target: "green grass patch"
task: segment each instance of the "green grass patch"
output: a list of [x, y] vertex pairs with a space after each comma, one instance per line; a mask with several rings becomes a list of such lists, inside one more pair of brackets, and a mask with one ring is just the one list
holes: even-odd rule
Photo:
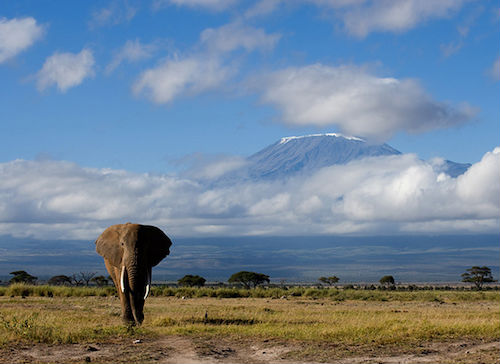
[[[404, 291], [396, 290], [374, 290], [327, 288], [315, 288], [295, 287], [289, 288], [269, 287], [259, 287], [255, 289], [247, 289], [231, 287], [182, 287], [152, 286], [151, 295], [155, 297], [200, 298], [268, 298], [272, 299], [283, 298], [292, 298], [327, 299], [338, 302], [351, 301], [391, 302], [395, 301], [406, 302], [436, 302], [440, 303], [461, 302], [493, 301], [500, 302], [500, 291], [493, 290], [489, 291], [433, 290]], [[117, 292], [113, 286], [101, 287], [82, 287], [14, 284], [6, 287], [0, 287], [0, 296], [19, 297], [109, 297], [116, 296]]]

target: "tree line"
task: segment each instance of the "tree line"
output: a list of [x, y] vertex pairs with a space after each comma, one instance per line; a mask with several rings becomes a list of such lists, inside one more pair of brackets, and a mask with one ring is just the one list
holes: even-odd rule
[[[69, 276], [65, 275], [57, 275], [50, 278], [47, 282], [48, 285], [53, 285], [57, 286], [61, 285], [76, 286], [88, 286], [92, 284], [99, 286], [104, 286], [108, 285], [111, 280], [110, 276], [106, 277], [101, 275], [96, 275], [96, 272], [79, 272]], [[23, 270], [20, 270], [9, 273], [14, 276], [9, 280], [9, 284], [17, 283], [34, 284], [38, 281], [38, 277], [32, 275]]]
[[[96, 275], [96, 272], [80, 272], [70, 276], [62, 275], [57, 275], [50, 278], [46, 283], [50, 285], [87, 286], [91, 285], [106, 286], [111, 283], [111, 278], [100, 275]], [[241, 286], [247, 289], [255, 288], [265, 283], [270, 284], [270, 276], [265, 274], [247, 271], [241, 271], [231, 275], [228, 280], [228, 283]], [[493, 277], [490, 268], [485, 266], [473, 266], [465, 271], [461, 276], [461, 281], [474, 284], [477, 290], [481, 290], [485, 283], [498, 282]], [[32, 275], [22, 270], [9, 273], [14, 276], [9, 280], [9, 284], [17, 283], [36, 284], [38, 277]], [[186, 275], [177, 281], [178, 285], [186, 287], [201, 287], [205, 285], [206, 279], [198, 275]], [[395, 278], [391, 275], [386, 275], [380, 278], [379, 283], [381, 287], [390, 289], [395, 287]], [[330, 286], [335, 286], [340, 280], [336, 275], [319, 277], [318, 281], [322, 284]]]

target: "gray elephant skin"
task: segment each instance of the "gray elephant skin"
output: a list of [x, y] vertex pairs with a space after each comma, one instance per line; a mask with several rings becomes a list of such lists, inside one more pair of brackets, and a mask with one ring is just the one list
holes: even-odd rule
[[153, 226], [127, 223], [110, 226], [95, 241], [97, 253], [104, 258], [105, 265], [117, 289], [121, 304], [123, 321], [127, 324], [141, 324], [144, 318], [143, 309], [145, 300], [150, 293], [152, 268], [158, 264], [165, 257], [170, 253], [169, 249], [172, 243], [169, 237], [161, 230]]

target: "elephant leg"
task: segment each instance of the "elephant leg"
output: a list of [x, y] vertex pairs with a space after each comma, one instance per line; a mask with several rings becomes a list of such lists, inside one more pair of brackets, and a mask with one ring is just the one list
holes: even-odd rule
[[120, 281], [121, 270], [117, 267], [114, 266], [105, 259], [105, 265], [114, 283], [117, 290], [121, 305], [121, 315], [122, 319], [125, 324], [130, 324], [135, 322], [134, 319], [128, 294], [124, 293], [121, 288]]

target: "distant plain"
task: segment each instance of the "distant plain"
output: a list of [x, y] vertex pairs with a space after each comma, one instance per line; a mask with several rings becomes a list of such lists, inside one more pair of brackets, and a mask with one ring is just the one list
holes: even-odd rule
[[[257, 271], [269, 275], [272, 282], [305, 282], [316, 283], [319, 276], [335, 275], [341, 279], [339, 283], [376, 282], [384, 275], [393, 275], [397, 282], [459, 282], [465, 269], [477, 265], [490, 267], [495, 278], [500, 276], [500, 235], [464, 235], [352, 236], [229, 237], [191, 238], [171, 236], [173, 243], [170, 255], [153, 269], [153, 282], [175, 282], [185, 274], [195, 274], [203, 276], [209, 281], [226, 282], [230, 275], [241, 270]], [[84, 270], [107, 275], [102, 259], [96, 252], [93, 240], [41, 240], [0, 236], [0, 280], [7, 281], [11, 271], [24, 270], [42, 279], [47, 279], [54, 275], [63, 274], [70, 275]]]

